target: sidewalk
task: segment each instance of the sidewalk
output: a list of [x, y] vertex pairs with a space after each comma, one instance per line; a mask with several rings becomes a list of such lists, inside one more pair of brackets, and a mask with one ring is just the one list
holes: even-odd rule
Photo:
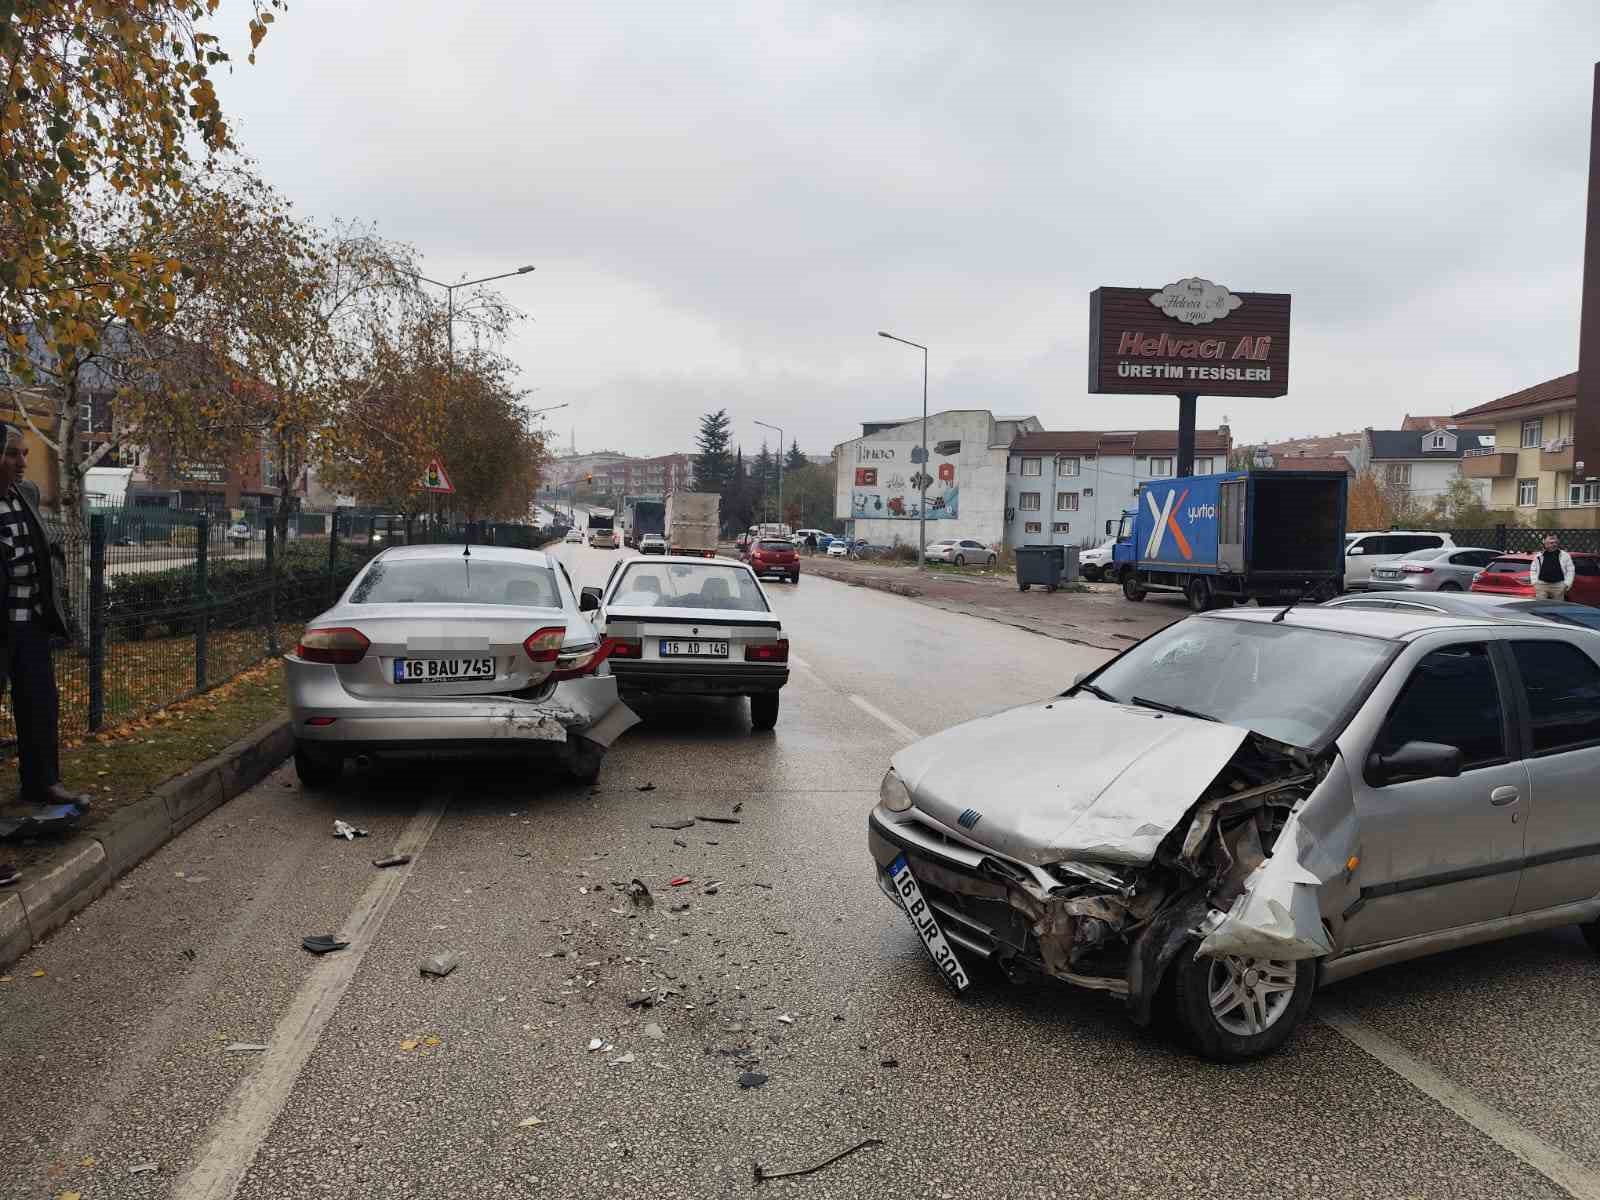
[[1053, 594], [1037, 587], [1023, 594], [1011, 576], [966, 574], [936, 568], [920, 574], [914, 566], [817, 557], [801, 557], [802, 573], [898, 594], [941, 609], [977, 616], [1070, 642], [1118, 651], [1189, 614], [1182, 597], [1152, 595], [1143, 602], [1128, 602], [1115, 584], [1083, 584], [1084, 591], [1059, 591]]

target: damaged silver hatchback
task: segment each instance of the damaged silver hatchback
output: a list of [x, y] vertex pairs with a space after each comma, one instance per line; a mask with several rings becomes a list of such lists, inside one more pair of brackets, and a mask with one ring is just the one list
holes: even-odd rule
[[969, 966], [985, 960], [1010, 974], [1025, 969], [1122, 996], [1140, 1025], [1166, 1005], [1197, 1052], [1222, 1061], [1254, 1058], [1279, 1048], [1310, 1005], [1314, 988], [1380, 966], [1452, 948], [1574, 922], [1600, 950], [1600, 636], [1539, 621], [1310, 608], [1224, 611], [1189, 618], [1143, 641], [1057, 697], [955, 727], [898, 751], [869, 820], [869, 842], [883, 890], [907, 913], [948, 979], [964, 988]]

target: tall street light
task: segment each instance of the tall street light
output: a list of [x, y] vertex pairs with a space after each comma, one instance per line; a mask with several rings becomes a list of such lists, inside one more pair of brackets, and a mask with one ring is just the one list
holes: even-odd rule
[[924, 363], [923, 380], [921, 454], [922, 458], [919, 473], [921, 502], [919, 508], [919, 570], [926, 570], [926, 522], [928, 473], [927, 386], [928, 360], [928, 347], [880, 330], [878, 336], [911, 346], [922, 351]]
[[443, 288], [447, 295], [447, 333], [448, 367], [449, 378], [453, 380], [453, 295], [455, 290], [533, 272], [536, 268], [531, 265], [525, 265], [513, 271], [473, 280], [450, 284], [435, 280], [417, 273], [408, 272], [411, 276], [419, 281]]
[[784, 513], [782, 499], [783, 467], [783, 432], [781, 427], [754, 419], [754, 423], [763, 427], [774, 430], [779, 433], [778, 474], [778, 508], [779, 524], [783, 523], [783, 517]]
[[540, 414], [568, 407], [571, 402], [565, 402], [560, 404], [529, 411], [526, 415], [531, 416]]

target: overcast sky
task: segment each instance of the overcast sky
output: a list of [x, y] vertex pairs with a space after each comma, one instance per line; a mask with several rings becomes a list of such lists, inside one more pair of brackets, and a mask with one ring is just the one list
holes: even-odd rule
[[[1600, 7], [1591, 0], [1480, 0], [1066, 4], [1057, 0], [957, 3], [526, 3], [516, 0], [299, 2], [277, 21], [253, 68], [241, 65], [217, 90], [266, 177], [312, 216], [363, 219], [418, 247], [435, 277], [457, 279], [537, 264], [503, 291], [531, 316], [509, 348], [537, 405], [570, 404], [549, 416], [563, 444], [647, 454], [691, 449], [699, 414], [725, 406], [746, 449], [759, 445], [766, 419], [816, 453], [859, 433], [859, 421], [920, 411], [920, 354], [874, 336], [882, 328], [931, 346], [930, 406], [1037, 415], [1048, 429], [1172, 427], [1176, 401], [1086, 393], [1087, 294], [1099, 284], [1156, 286], [1197, 273], [1239, 290], [1293, 293], [1291, 391], [1284, 399], [1201, 399], [1202, 426], [1228, 418], [1242, 440], [1398, 424], [1403, 413], [1452, 412], [1575, 368], [1593, 64], [1600, 55]], [[226, 0], [220, 20], [234, 34], [247, 15], [242, 0]]]

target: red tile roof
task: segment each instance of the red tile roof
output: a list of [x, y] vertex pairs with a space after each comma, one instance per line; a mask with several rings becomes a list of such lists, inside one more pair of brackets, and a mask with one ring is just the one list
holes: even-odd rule
[[1284, 455], [1275, 457], [1272, 469], [1279, 470], [1334, 471], [1354, 475], [1354, 467], [1349, 460], [1341, 456]]
[[[1012, 452], [1025, 453], [1127, 455], [1177, 452], [1177, 434], [1176, 430], [1143, 430], [1139, 431], [1052, 431], [1025, 433], [1016, 436], [1011, 443]], [[1223, 429], [1197, 429], [1195, 440], [1195, 452], [1208, 454], [1225, 453], [1232, 448], [1231, 434]]]
[[1455, 423], [1455, 418], [1447, 415], [1437, 416], [1414, 416], [1406, 414], [1400, 427], [1400, 431], [1430, 431], [1446, 427]]
[[1575, 401], [1577, 392], [1577, 373], [1573, 372], [1460, 412], [1455, 415], [1455, 420], [1497, 413], [1569, 399]]

